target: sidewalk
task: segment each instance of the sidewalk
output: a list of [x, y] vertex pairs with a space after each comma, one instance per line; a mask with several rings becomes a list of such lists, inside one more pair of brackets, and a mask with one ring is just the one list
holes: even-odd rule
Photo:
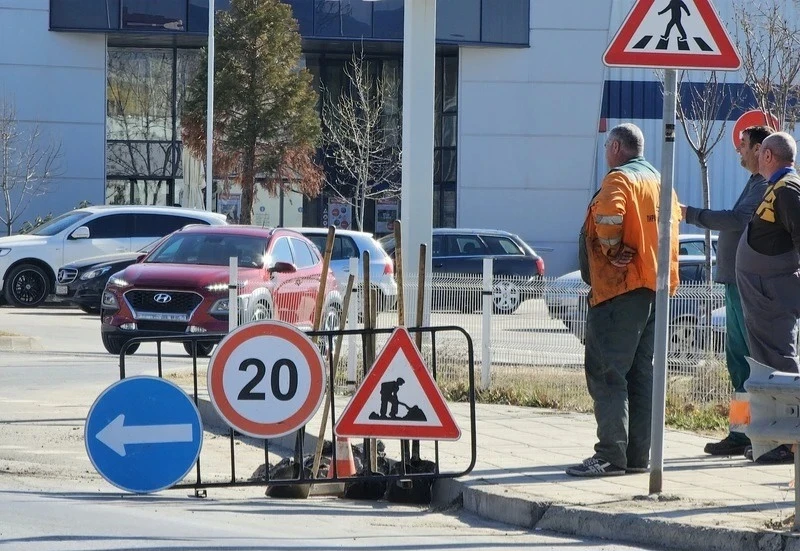
[[[477, 463], [471, 474], [461, 479], [442, 479], [434, 485], [434, 505], [441, 506], [460, 501], [465, 509], [482, 517], [518, 526], [668, 549], [710, 551], [800, 551], [800, 536], [791, 535], [791, 524], [781, 525], [794, 511], [794, 490], [788, 486], [793, 476], [793, 465], [760, 466], [741, 457], [722, 458], [709, 456], [701, 451], [710, 438], [668, 429], [665, 436], [665, 464], [661, 496], [648, 497], [650, 474], [636, 474], [607, 478], [583, 479], [567, 476], [563, 470], [591, 455], [595, 441], [595, 421], [591, 415], [521, 407], [478, 404], [476, 408], [477, 426]], [[469, 405], [451, 402], [450, 408], [463, 433], [459, 441], [439, 443], [440, 467], [443, 472], [461, 472], [470, 461]], [[201, 398], [201, 411], [206, 428], [226, 428], [209, 403]], [[313, 450], [320, 421], [320, 412], [307, 425], [306, 451]], [[385, 441], [388, 457], [399, 458], [399, 446], [396, 441]], [[433, 444], [422, 442], [422, 459], [433, 459]], [[339, 409], [347, 398], [337, 397]]]
[[[684, 432], [668, 430], [665, 436], [663, 492], [657, 499], [648, 497], [650, 474], [637, 474], [606, 478], [583, 479], [566, 476], [564, 469], [592, 455], [595, 441], [594, 416], [549, 410], [478, 404], [477, 409], [478, 455], [476, 467], [467, 478], [437, 482], [435, 494], [439, 503], [449, 502], [461, 496], [464, 508], [483, 517], [532, 529], [603, 538], [664, 548], [705, 551], [717, 550], [800, 551], [800, 538], [791, 534], [791, 523], [777, 531], [770, 529], [794, 513], [794, 490], [788, 486], [795, 472], [792, 465], [760, 466], [741, 457], [719, 458], [703, 454], [703, 445], [711, 439]], [[469, 410], [466, 404], [450, 404], [464, 434], [457, 444], [447, 444], [447, 452], [467, 461], [469, 456]]]

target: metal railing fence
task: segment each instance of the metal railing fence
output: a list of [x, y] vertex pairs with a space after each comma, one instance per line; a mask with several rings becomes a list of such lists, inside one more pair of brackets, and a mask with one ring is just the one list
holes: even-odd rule
[[[583, 371], [584, 347], [588, 287], [577, 278], [528, 278], [493, 275], [490, 261], [485, 264], [483, 274], [433, 274], [426, 279], [431, 304], [424, 326], [461, 326], [476, 344], [476, 369], [481, 368], [481, 387], [494, 389], [505, 388], [538, 396], [543, 404], [583, 411], [591, 409]], [[676, 406], [727, 404], [732, 391], [725, 366], [724, 292], [722, 286], [699, 283], [681, 283], [675, 296], [670, 298], [667, 397]], [[464, 385], [468, 378], [467, 363], [461, 342], [443, 337], [437, 343], [438, 382], [444, 387]], [[241, 280], [234, 288], [238, 291], [238, 324], [282, 316], [274, 307], [265, 310], [257, 305], [268, 302], [269, 290]], [[359, 347], [345, 337], [335, 380], [339, 389], [351, 389], [360, 382], [363, 372]], [[314, 285], [309, 284], [308, 295], [298, 291], [293, 297], [284, 298], [285, 312], [306, 312], [313, 308]], [[362, 297], [364, 290], [357, 280], [346, 328], [355, 329], [363, 327]], [[383, 300], [376, 318], [376, 329], [397, 326], [398, 316], [393, 300]], [[404, 290], [407, 306], [417, 294], [417, 278], [406, 276]], [[423, 340], [422, 355], [430, 359], [430, 342]], [[388, 335], [377, 336], [376, 351], [382, 349]], [[406, 326], [414, 326], [407, 313]], [[345, 317], [339, 312], [339, 324]]]

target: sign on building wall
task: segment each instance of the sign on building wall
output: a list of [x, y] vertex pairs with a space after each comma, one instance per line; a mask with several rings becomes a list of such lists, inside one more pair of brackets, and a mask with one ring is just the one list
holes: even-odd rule
[[330, 201], [328, 204], [328, 223], [325, 225], [332, 225], [338, 229], [351, 229], [352, 225], [352, 210], [350, 205], [344, 202]]
[[378, 200], [375, 205], [376, 210], [375, 219], [375, 233], [382, 234], [392, 233], [394, 230], [394, 222], [398, 219], [399, 213], [398, 201], [395, 199]]

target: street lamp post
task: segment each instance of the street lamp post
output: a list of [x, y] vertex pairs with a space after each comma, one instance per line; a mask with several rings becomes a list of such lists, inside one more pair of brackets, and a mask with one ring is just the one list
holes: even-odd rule
[[213, 128], [214, 106], [215, 42], [214, 38], [215, 26], [215, 0], [209, 0], [208, 50], [207, 81], [207, 113], [206, 136], [206, 190], [205, 205], [208, 212], [212, 211], [213, 189]]
[[[431, 245], [433, 217], [434, 127], [435, 101], [435, 49], [436, 27], [436, 0], [404, 0], [403, 85], [401, 207], [403, 262], [405, 273], [413, 278], [418, 271], [420, 244], [428, 244], [426, 266], [431, 267]], [[416, 320], [416, 301], [413, 290], [409, 290], [405, 298], [406, 319]], [[429, 302], [426, 298], [426, 310], [429, 310]], [[430, 319], [427, 311], [424, 319]]]

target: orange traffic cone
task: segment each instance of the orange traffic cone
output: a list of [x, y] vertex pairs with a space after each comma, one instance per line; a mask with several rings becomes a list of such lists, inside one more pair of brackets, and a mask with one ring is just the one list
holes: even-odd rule
[[[336, 454], [337, 458], [336, 463], [336, 474], [338, 478], [352, 477], [356, 475], [356, 468], [351, 446], [348, 438], [336, 436]], [[331, 467], [331, 473], [333, 470]]]

